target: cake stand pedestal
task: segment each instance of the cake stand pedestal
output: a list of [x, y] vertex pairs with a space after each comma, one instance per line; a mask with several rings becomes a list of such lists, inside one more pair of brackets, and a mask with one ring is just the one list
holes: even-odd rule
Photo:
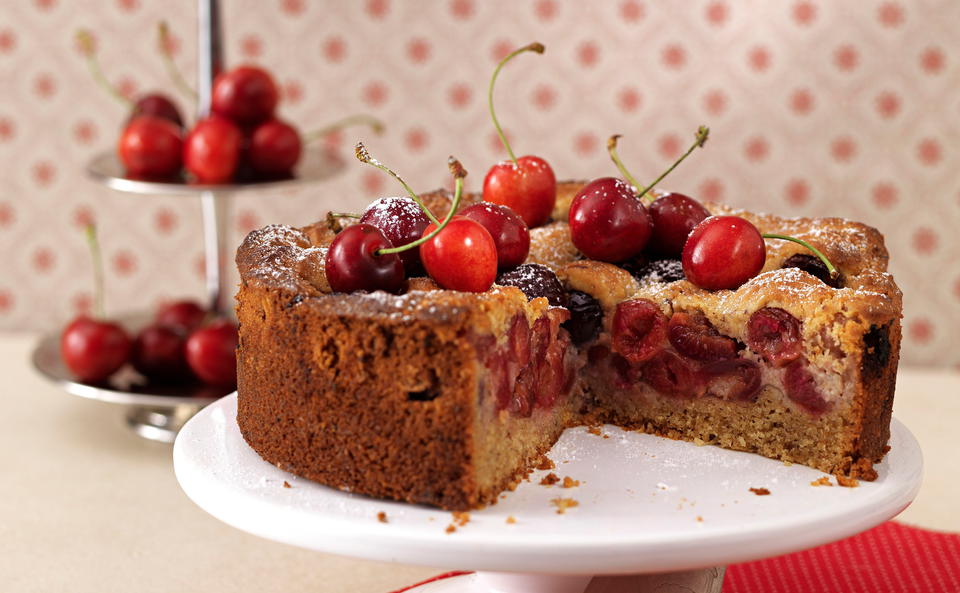
[[[88, 163], [87, 172], [91, 179], [111, 189], [135, 195], [140, 199], [157, 195], [194, 197], [201, 202], [207, 302], [208, 310], [220, 315], [231, 315], [226, 303], [232, 291], [227, 285], [225, 228], [231, 196], [239, 192], [287, 190], [329, 179], [344, 169], [344, 162], [332, 152], [318, 147], [306, 147], [292, 178], [273, 181], [208, 185], [190, 183], [183, 179], [159, 182], [128, 178], [114, 151], [99, 153]], [[59, 358], [59, 332], [44, 337], [37, 345], [32, 357], [34, 365], [41, 375], [59, 385], [72, 394], [128, 407], [127, 423], [138, 435], [153, 440], [172, 442], [181, 426], [205, 405], [224, 395], [224, 390], [196, 385], [166, 386], [146, 385], [142, 377], [128, 369], [121, 370], [104, 385], [78, 383]], [[219, 2], [215, 0], [198, 0], [198, 46], [197, 117], [204, 117], [208, 113], [214, 76], [221, 70], [222, 56]], [[147, 324], [149, 317], [133, 315], [124, 319], [129, 329], [135, 330]]]
[[[904, 426], [894, 419], [889, 454], [878, 467], [879, 478], [853, 488], [814, 486], [824, 473], [754, 455], [656, 437], [605, 426], [598, 436], [581, 427], [567, 431], [548, 454], [557, 476], [579, 480], [578, 487], [541, 486], [546, 471], [538, 471], [493, 506], [461, 516], [422, 506], [379, 500], [335, 490], [286, 473], [262, 460], [243, 440], [236, 422], [236, 394], [213, 403], [187, 422], [174, 444], [175, 475], [188, 496], [209, 514], [239, 529], [272, 540], [323, 552], [377, 560], [480, 572], [421, 585], [417, 592], [525, 593], [717, 592], [722, 582], [722, 566], [806, 549], [862, 532], [898, 514], [913, 500], [920, 486], [923, 459], [916, 441]], [[749, 489], [768, 489], [769, 495], [757, 495]]]

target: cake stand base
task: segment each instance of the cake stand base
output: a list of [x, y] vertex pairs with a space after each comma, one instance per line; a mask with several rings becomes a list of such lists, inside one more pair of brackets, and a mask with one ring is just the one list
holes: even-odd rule
[[724, 566], [708, 569], [659, 574], [616, 576], [567, 576], [485, 572], [467, 574], [426, 583], [408, 590], [407, 593], [599, 593], [720, 593], [725, 573]]
[[133, 432], [146, 439], [167, 443], [173, 443], [179, 431], [189, 419], [203, 408], [198, 405], [181, 405], [170, 408], [147, 407], [135, 406], [130, 408], [126, 414], [126, 424]]

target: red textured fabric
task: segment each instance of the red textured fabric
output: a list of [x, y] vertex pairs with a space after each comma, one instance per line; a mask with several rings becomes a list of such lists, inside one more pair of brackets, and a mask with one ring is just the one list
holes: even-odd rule
[[[891, 521], [856, 536], [806, 551], [758, 561], [728, 566], [722, 593], [960, 593], [960, 535], [937, 532], [911, 527]], [[392, 593], [401, 593], [430, 582], [468, 573], [459, 571], [443, 574]]]
[[727, 567], [723, 593], [757, 593], [766, 592], [791, 593], [960, 593], [960, 535], [936, 532], [912, 527], [891, 521], [853, 537], [806, 551]]

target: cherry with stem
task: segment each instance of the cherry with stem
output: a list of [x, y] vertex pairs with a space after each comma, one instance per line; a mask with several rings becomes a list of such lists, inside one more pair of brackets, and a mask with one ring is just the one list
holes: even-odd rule
[[483, 189], [483, 199], [487, 201], [509, 207], [520, 216], [530, 229], [548, 222], [556, 201], [556, 179], [552, 169], [546, 161], [538, 157], [527, 155], [518, 158], [511, 147], [496, 115], [494, 104], [494, 88], [497, 77], [504, 66], [515, 57], [525, 52], [543, 53], [545, 49], [541, 43], [531, 43], [510, 53], [500, 61], [492, 74], [488, 88], [488, 106], [491, 118], [498, 135], [509, 156], [509, 160], [501, 162], [490, 168], [484, 180]]
[[94, 316], [81, 315], [75, 318], [64, 330], [61, 336], [60, 345], [61, 356], [65, 364], [76, 377], [85, 382], [97, 383], [103, 381], [126, 363], [130, 355], [131, 341], [127, 333], [120, 325], [107, 321], [103, 317], [103, 275], [102, 260], [94, 226], [91, 224], [86, 227], [85, 232], [93, 261], [95, 290], [94, 301]]
[[440, 222], [425, 205], [421, 199], [403, 179], [396, 173], [371, 156], [362, 142], [358, 142], [355, 148], [355, 157], [362, 162], [373, 166], [387, 173], [400, 183], [407, 193], [425, 213], [432, 223], [439, 225]]

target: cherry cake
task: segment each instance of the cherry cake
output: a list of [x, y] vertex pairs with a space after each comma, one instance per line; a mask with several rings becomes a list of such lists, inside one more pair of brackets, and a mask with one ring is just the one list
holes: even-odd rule
[[[585, 259], [572, 244], [566, 219], [571, 200], [584, 183], [560, 182], [553, 222], [530, 230], [531, 246], [527, 262], [482, 294], [442, 290], [429, 278], [411, 278], [404, 293], [332, 293], [323, 270], [327, 247], [336, 234], [325, 221], [300, 229], [274, 225], [252, 232], [239, 249], [238, 423], [245, 440], [267, 461], [287, 471], [342, 490], [458, 510], [488, 505], [537, 465], [566, 427], [609, 423], [654, 434], [758, 454], [843, 476], [871, 480], [886, 450], [900, 345], [901, 293], [886, 269], [888, 257], [881, 234], [869, 226], [840, 219], [779, 218], [705, 204], [712, 215], [736, 214], [752, 222], [761, 232], [791, 235], [818, 247], [842, 273], [835, 279], [803, 246], [787, 241], [769, 242], [762, 271], [735, 290], [705, 290], [686, 280], [680, 260], [638, 258], [618, 265]], [[561, 282], [545, 288], [545, 297], [529, 299], [517, 286], [536, 281], [546, 268]], [[450, 196], [439, 191], [423, 198], [435, 213], [446, 213]], [[479, 195], [466, 195], [462, 208], [480, 200]]]

